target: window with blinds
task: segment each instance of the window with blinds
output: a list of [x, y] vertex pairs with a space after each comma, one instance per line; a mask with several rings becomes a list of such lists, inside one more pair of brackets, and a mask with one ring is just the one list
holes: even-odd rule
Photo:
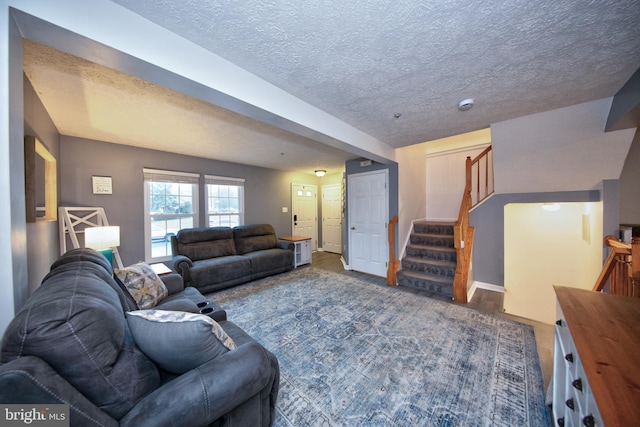
[[199, 174], [160, 170], [150, 169], [143, 169], [144, 179], [145, 205], [145, 257], [148, 262], [159, 262], [168, 260], [172, 258], [171, 237], [181, 229], [198, 227], [198, 200]]
[[210, 227], [217, 226], [225, 226], [232, 227], [244, 224], [244, 179], [233, 178], [205, 175], [205, 183], [207, 225]]

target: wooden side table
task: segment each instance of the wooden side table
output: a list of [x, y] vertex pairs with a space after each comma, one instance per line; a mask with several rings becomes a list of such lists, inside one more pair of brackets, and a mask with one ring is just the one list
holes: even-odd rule
[[156, 264], [151, 264], [150, 266], [158, 276], [160, 276], [172, 273], [174, 272], [163, 263], [154, 263]]
[[298, 266], [311, 263], [311, 238], [302, 236], [285, 236], [278, 239], [289, 242], [294, 243], [295, 247], [294, 252], [294, 268], [297, 268]]

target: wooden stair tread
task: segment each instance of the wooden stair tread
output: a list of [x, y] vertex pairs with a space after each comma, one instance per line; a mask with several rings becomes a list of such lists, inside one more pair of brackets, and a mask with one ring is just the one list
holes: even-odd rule
[[451, 234], [447, 234], [427, 233], [415, 233], [415, 232], [411, 234], [415, 236], [424, 236], [440, 238], [448, 238], [453, 239], [455, 235]]
[[439, 251], [448, 251], [455, 252], [455, 248], [453, 247], [443, 246], [423, 245], [411, 243], [410, 243], [406, 246], [408, 247], [420, 249]]
[[414, 224], [423, 224], [434, 225], [445, 226], [449, 226], [453, 227], [455, 224], [455, 222], [439, 221], [415, 221]]
[[439, 275], [436, 275], [409, 270], [400, 270], [397, 275], [403, 275], [417, 279], [430, 280], [428, 281], [439, 282], [443, 284], [450, 285], [452, 286], [453, 278]]
[[432, 265], [447, 267], [456, 267], [457, 263], [453, 261], [439, 260], [432, 259], [419, 257], [406, 256], [402, 259], [412, 262], [421, 263], [425, 264]]

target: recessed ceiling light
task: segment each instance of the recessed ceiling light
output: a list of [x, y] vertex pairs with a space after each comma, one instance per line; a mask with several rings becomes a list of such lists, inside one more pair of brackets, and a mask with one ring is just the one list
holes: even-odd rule
[[465, 111], [470, 109], [474, 104], [474, 99], [471, 98], [460, 101], [458, 104], [458, 109], [462, 111]]
[[542, 205], [542, 209], [544, 209], [546, 211], [550, 211], [550, 212], [559, 210], [561, 208], [560, 204], [556, 203], [543, 203]]

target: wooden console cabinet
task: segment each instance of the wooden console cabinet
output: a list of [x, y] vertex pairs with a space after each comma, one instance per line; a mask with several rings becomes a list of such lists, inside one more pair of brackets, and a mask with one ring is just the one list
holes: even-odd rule
[[288, 236], [284, 237], [281, 237], [280, 240], [288, 241], [294, 243], [295, 247], [294, 252], [294, 269], [301, 265], [310, 264], [312, 260], [311, 249], [311, 238], [306, 237], [302, 236]]
[[586, 290], [556, 286], [557, 304], [557, 321], [555, 327], [554, 367], [553, 378], [553, 421], [555, 426], [640, 426], [640, 299], [606, 294]]

